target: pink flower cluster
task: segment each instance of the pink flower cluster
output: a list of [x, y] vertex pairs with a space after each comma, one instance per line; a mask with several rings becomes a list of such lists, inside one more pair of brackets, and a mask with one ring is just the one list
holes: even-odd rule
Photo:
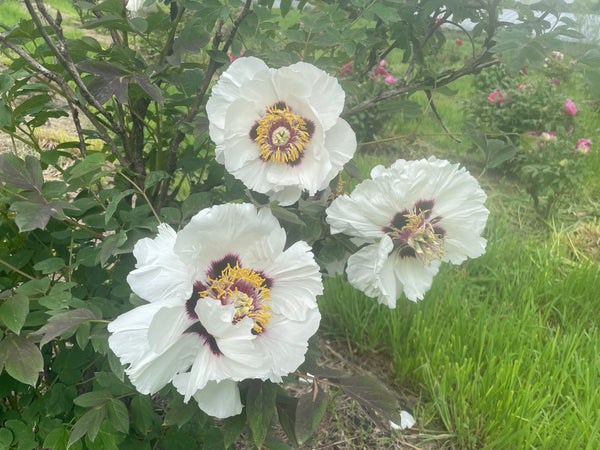
[[[564, 54], [558, 51], [552, 51], [552, 56], [556, 59], [560, 60], [564, 59]], [[545, 61], [549, 61], [550, 59], [551, 58], [547, 57], [546, 56]]]
[[[227, 54], [229, 56], [230, 62], [232, 62], [236, 59], [238, 58], [233, 56], [232, 56], [230, 51], [228, 51]], [[240, 57], [244, 55], [244, 54], [243, 50], [242, 53], [241, 51], [238, 57]]]
[[503, 103], [508, 100], [505, 98], [505, 94], [508, 98], [508, 92], [504, 91], [497, 90], [493, 92], [488, 96], [488, 101], [491, 103], [499, 104]]
[[571, 99], [567, 97], [566, 102], [563, 111], [567, 114], [575, 116], [578, 111], [575, 105]]
[[382, 76], [385, 77], [385, 82], [389, 84], [393, 84], [397, 82], [397, 79], [392, 76], [384, 67], [386, 63], [385, 60], [381, 60], [378, 66], [376, 66], [375, 70], [371, 76], [375, 79]]
[[577, 141], [575, 149], [580, 153], [584, 154], [589, 152], [592, 142], [591, 140], [583, 138], [582, 138]]

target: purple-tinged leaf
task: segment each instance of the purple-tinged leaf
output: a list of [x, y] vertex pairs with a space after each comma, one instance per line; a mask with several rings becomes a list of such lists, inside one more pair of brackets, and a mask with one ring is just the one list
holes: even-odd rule
[[307, 441], [314, 432], [321, 420], [327, 407], [328, 397], [321, 389], [306, 393], [299, 398], [296, 410], [295, 434], [299, 445], [301, 445]]
[[30, 195], [31, 201], [18, 201], [11, 204], [10, 210], [16, 212], [15, 222], [19, 228], [19, 232], [31, 231], [35, 229], [44, 229], [51, 217], [58, 219], [64, 218], [63, 208], [69, 206], [69, 203], [64, 201], [56, 201], [48, 202], [39, 195]]
[[15, 379], [23, 383], [35, 386], [39, 375], [39, 372], [43, 370], [43, 357], [38, 347], [28, 338], [21, 336], [12, 334], [8, 334], [0, 343], [0, 364], [3, 360], [6, 372]]
[[[381, 382], [377, 379], [365, 376], [349, 376], [338, 379], [336, 384], [344, 393], [359, 403], [362, 407], [380, 414], [386, 419], [395, 423], [400, 423], [401, 419], [399, 412], [401, 408], [394, 394]], [[376, 419], [376, 417], [371, 418]]]
[[164, 100], [163, 98], [162, 91], [155, 85], [154, 85], [146, 75], [134, 73], [134, 79], [143, 90], [157, 103], [162, 104]]
[[0, 155], [0, 173], [2, 181], [17, 188], [27, 190], [40, 192], [43, 184], [43, 176], [40, 161], [31, 155], [27, 155], [24, 161], [10, 153], [5, 153]]
[[80, 309], [71, 310], [57, 314], [49, 318], [48, 322], [42, 328], [31, 334], [42, 335], [43, 336], [40, 342], [40, 347], [51, 341], [53, 339], [70, 330], [74, 333], [77, 325], [84, 321], [98, 319], [93, 312], [85, 308], [78, 308]]

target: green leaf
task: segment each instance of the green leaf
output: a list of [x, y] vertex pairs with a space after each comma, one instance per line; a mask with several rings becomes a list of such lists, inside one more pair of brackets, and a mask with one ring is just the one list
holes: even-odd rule
[[295, 416], [296, 417], [295, 428], [295, 433], [299, 446], [307, 441], [314, 432], [321, 420], [326, 410], [328, 399], [327, 395], [321, 390], [317, 390], [315, 395], [315, 392], [309, 392], [301, 396], [298, 400]]
[[35, 435], [31, 425], [24, 422], [20, 420], [7, 420], [3, 425], [12, 432], [13, 438], [13, 444], [19, 444], [13, 448], [18, 448], [20, 450], [30, 450], [39, 447], [35, 439]]
[[291, 9], [292, 1], [293, 0], [281, 0], [280, 5], [280, 12], [282, 17], [285, 17], [290, 10]]
[[83, 176], [90, 172], [91, 172], [100, 168], [104, 165], [105, 159], [105, 155], [102, 153], [94, 153], [85, 157], [85, 159], [80, 162], [75, 164], [72, 169], [69, 173], [69, 182], [72, 180]]
[[105, 389], [100, 391], [94, 391], [82, 394], [73, 400], [73, 403], [79, 406], [88, 408], [101, 405], [107, 402], [113, 398], [111, 393]]
[[39, 372], [43, 370], [43, 357], [38, 347], [30, 340], [19, 335], [9, 334], [0, 342], [0, 361], [4, 361], [5, 369], [10, 376], [23, 383], [35, 386], [39, 375]]
[[149, 173], [148, 174], [145, 180], [145, 188], [149, 188], [153, 186], [162, 180], [170, 177], [168, 173], [165, 171], [160, 170], [158, 171], [153, 171]]
[[8, 449], [10, 446], [13, 440], [13, 435], [11, 431], [7, 428], [3, 427], [5, 428], [0, 428], [0, 448], [3, 449]]
[[12, 111], [8, 105], [3, 101], [0, 101], [0, 129], [6, 127], [8, 127], [12, 125]]
[[129, 22], [130, 26], [138, 32], [143, 34], [147, 32], [148, 27], [148, 23], [144, 18], [140, 17], [134, 17], [129, 20]]
[[244, 428], [246, 423], [246, 419], [245, 414], [237, 414], [237, 415], [229, 417], [223, 420], [222, 427], [224, 444], [225, 448], [227, 448], [237, 440]]
[[184, 403], [183, 398], [178, 396], [171, 401], [167, 406], [167, 413], [165, 417], [163, 425], [168, 426], [176, 425], [180, 428], [189, 421], [198, 410], [198, 406], [194, 402]]
[[201, 210], [208, 207], [212, 205], [213, 200], [213, 195], [209, 192], [201, 192], [199, 193], [195, 193], [186, 198], [183, 203], [181, 208], [182, 210], [182, 217], [184, 220], [197, 213]]
[[45, 276], [45, 278], [27, 281], [27, 282], [17, 288], [15, 292], [31, 297], [41, 294], [45, 294], [49, 287], [51, 282], [49, 278]]
[[130, 408], [131, 414], [131, 421], [133, 426], [140, 434], [145, 435], [151, 430], [154, 416], [153, 404], [150, 396], [138, 394], [132, 399]]
[[39, 300], [40, 305], [44, 306], [49, 309], [54, 310], [59, 310], [68, 308], [72, 299], [72, 295], [68, 292], [60, 292], [56, 294], [52, 294], [45, 296], [41, 297]]
[[125, 367], [121, 363], [119, 359], [112, 351], [108, 351], [108, 361], [112, 372], [120, 381], [124, 381], [124, 371]]
[[80, 309], [71, 310], [52, 316], [44, 326], [32, 334], [41, 334], [43, 336], [40, 342], [40, 347], [51, 341], [53, 339], [72, 329], [75, 333], [75, 327], [83, 321], [97, 319], [97, 318], [93, 312], [85, 308], [78, 308]]
[[95, 407], [86, 412], [74, 425], [68, 441], [67, 448], [87, 434], [88, 438], [92, 441], [94, 441], [99, 431], [106, 414], [106, 409], [105, 404], [101, 406]]
[[278, 220], [287, 222], [291, 224], [300, 225], [304, 226], [304, 222], [299, 218], [297, 214], [289, 210], [277, 205], [271, 205], [270, 208], [273, 214]]
[[69, 436], [67, 429], [61, 426], [51, 430], [47, 435], [43, 443], [43, 448], [52, 449], [57, 449], [66, 448], [68, 442]]
[[85, 321], [80, 323], [77, 329], [76, 336], [76, 340], [79, 347], [84, 350], [87, 345], [89, 341], [89, 338], [91, 326], [89, 322]]
[[39, 262], [34, 265], [34, 269], [40, 271], [44, 274], [54, 273], [60, 270], [65, 267], [65, 263], [63, 259], [59, 257], [52, 257], [47, 259], [46, 259]]
[[275, 411], [275, 402], [277, 386], [269, 382], [255, 380], [251, 380], [246, 399], [246, 413], [248, 421], [253, 437], [253, 441], [257, 448], [261, 448], [265, 440], [270, 427], [270, 423]]
[[133, 189], [129, 189], [118, 193], [112, 197], [110, 202], [106, 208], [105, 217], [105, 225], [107, 225], [114, 214], [117, 210], [118, 206], [122, 199], [126, 197], [135, 191]]
[[295, 428], [296, 420], [296, 414], [298, 399], [291, 397], [286, 394], [285, 396], [278, 396], [276, 406], [280, 424], [287, 436], [289, 440], [296, 449], [299, 445], [296, 436]]
[[127, 233], [121, 230], [117, 233], [109, 236], [103, 241], [100, 248], [99, 257], [99, 262], [103, 267], [109, 259], [117, 254], [116, 250], [126, 242], [127, 238]]
[[0, 318], [5, 325], [12, 331], [17, 334], [19, 334], [29, 312], [29, 301], [28, 297], [22, 294], [15, 294], [4, 302], [0, 307]]
[[503, 163], [513, 157], [517, 153], [519, 149], [511, 143], [507, 143], [498, 139], [488, 139], [488, 152], [486, 164], [488, 168], [494, 168], [498, 167]]
[[113, 426], [116, 430], [126, 434], [129, 432], [129, 414], [127, 408], [124, 403], [120, 400], [116, 399], [111, 399], [106, 406], [107, 416], [109, 421]]

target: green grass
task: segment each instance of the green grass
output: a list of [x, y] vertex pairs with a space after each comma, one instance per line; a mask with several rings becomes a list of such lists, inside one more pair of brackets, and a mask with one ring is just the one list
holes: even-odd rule
[[15, 25], [19, 20], [28, 16], [27, 12], [18, 0], [4, 0], [0, 2], [0, 23], [9, 26]]
[[400, 299], [396, 310], [391, 310], [366, 297], [340, 278], [326, 279], [326, 291], [320, 304], [326, 330], [333, 333], [355, 350], [365, 353], [382, 352], [390, 357], [397, 383], [422, 393], [423, 401], [417, 414], [424, 430], [444, 428], [455, 437], [449, 442], [459, 448], [544, 448], [553, 449], [596, 448], [600, 438], [600, 398], [597, 394], [599, 387], [600, 314], [597, 305], [600, 288], [600, 270], [598, 263], [584, 258], [574, 258], [565, 239], [565, 231], [545, 231], [533, 228], [537, 223], [511, 194], [491, 194], [490, 205], [492, 212], [487, 231], [488, 245], [486, 255], [459, 266], [443, 265], [425, 299], [417, 304]]
[[[46, 2], [50, 7], [49, 11], [51, 15], [56, 16], [56, 11], [60, 11], [64, 19], [63, 26], [66, 26], [65, 35], [69, 38], [77, 39], [85, 34], [80, 30], [72, 28], [79, 26], [79, 17], [75, 9], [71, 0], [50, 0]], [[29, 19], [30, 16], [23, 3], [17, 0], [0, 0], [0, 23], [9, 27], [16, 25], [22, 19]]]

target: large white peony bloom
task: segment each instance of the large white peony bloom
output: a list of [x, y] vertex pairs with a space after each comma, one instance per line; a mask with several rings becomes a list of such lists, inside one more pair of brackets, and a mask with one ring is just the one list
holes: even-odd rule
[[284, 250], [286, 234], [268, 209], [258, 210], [251, 204], [227, 204], [205, 209], [192, 218], [191, 222], [177, 234], [166, 224], [160, 224], [156, 238], [139, 240], [134, 249], [137, 265], [127, 278], [133, 291], [149, 302], [122, 315], [109, 324], [109, 346], [127, 367], [126, 372], [134, 385], [141, 393], [154, 393], [171, 381], [186, 400], [193, 396], [204, 411], [220, 418], [240, 413], [242, 407], [236, 382], [249, 378], [269, 379], [276, 382], [303, 363], [308, 340], [317, 330], [320, 320], [316, 296], [322, 293], [322, 284], [318, 268], [309, 246], [304, 242], [297, 242]]
[[460, 264], [468, 257], [474, 258], [484, 253], [486, 241], [481, 235], [490, 212], [484, 206], [486, 196], [475, 178], [457, 164], [431, 157], [427, 160], [412, 161], [398, 160], [389, 168], [378, 166], [372, 169], [371, 178], [360, 183], [349, 196], [345, 195], [334, 200], [326, 212], [332, 233], [344, 233], [368, 243], [349, 258], [346, 271], [350, 283], [370, 297], [377, 297], [379, 302], [393, 308], [402, 292], [412, 301], [423, 298], [442, 262], [448, 261], [454, 264]]
[[356, 138], [348, 123], [339, 117], [344, 105], [345, 94], [337, 80], [311, 64], [301, 62], [278, 69], [268, 68], [264, 62], [254, 57], [237, 58], [222, 75], [213, 89], [206, 107], [209, 123], [210, 135], [216, 145], [216, 158], [227, 170], [251, 189], [266, 194], [283, 205], [289, 205], [298, 200], [302, 192], [306, 190], [311, 195], [326, 188], [329, 183], [352, 157], [356, 148]]

